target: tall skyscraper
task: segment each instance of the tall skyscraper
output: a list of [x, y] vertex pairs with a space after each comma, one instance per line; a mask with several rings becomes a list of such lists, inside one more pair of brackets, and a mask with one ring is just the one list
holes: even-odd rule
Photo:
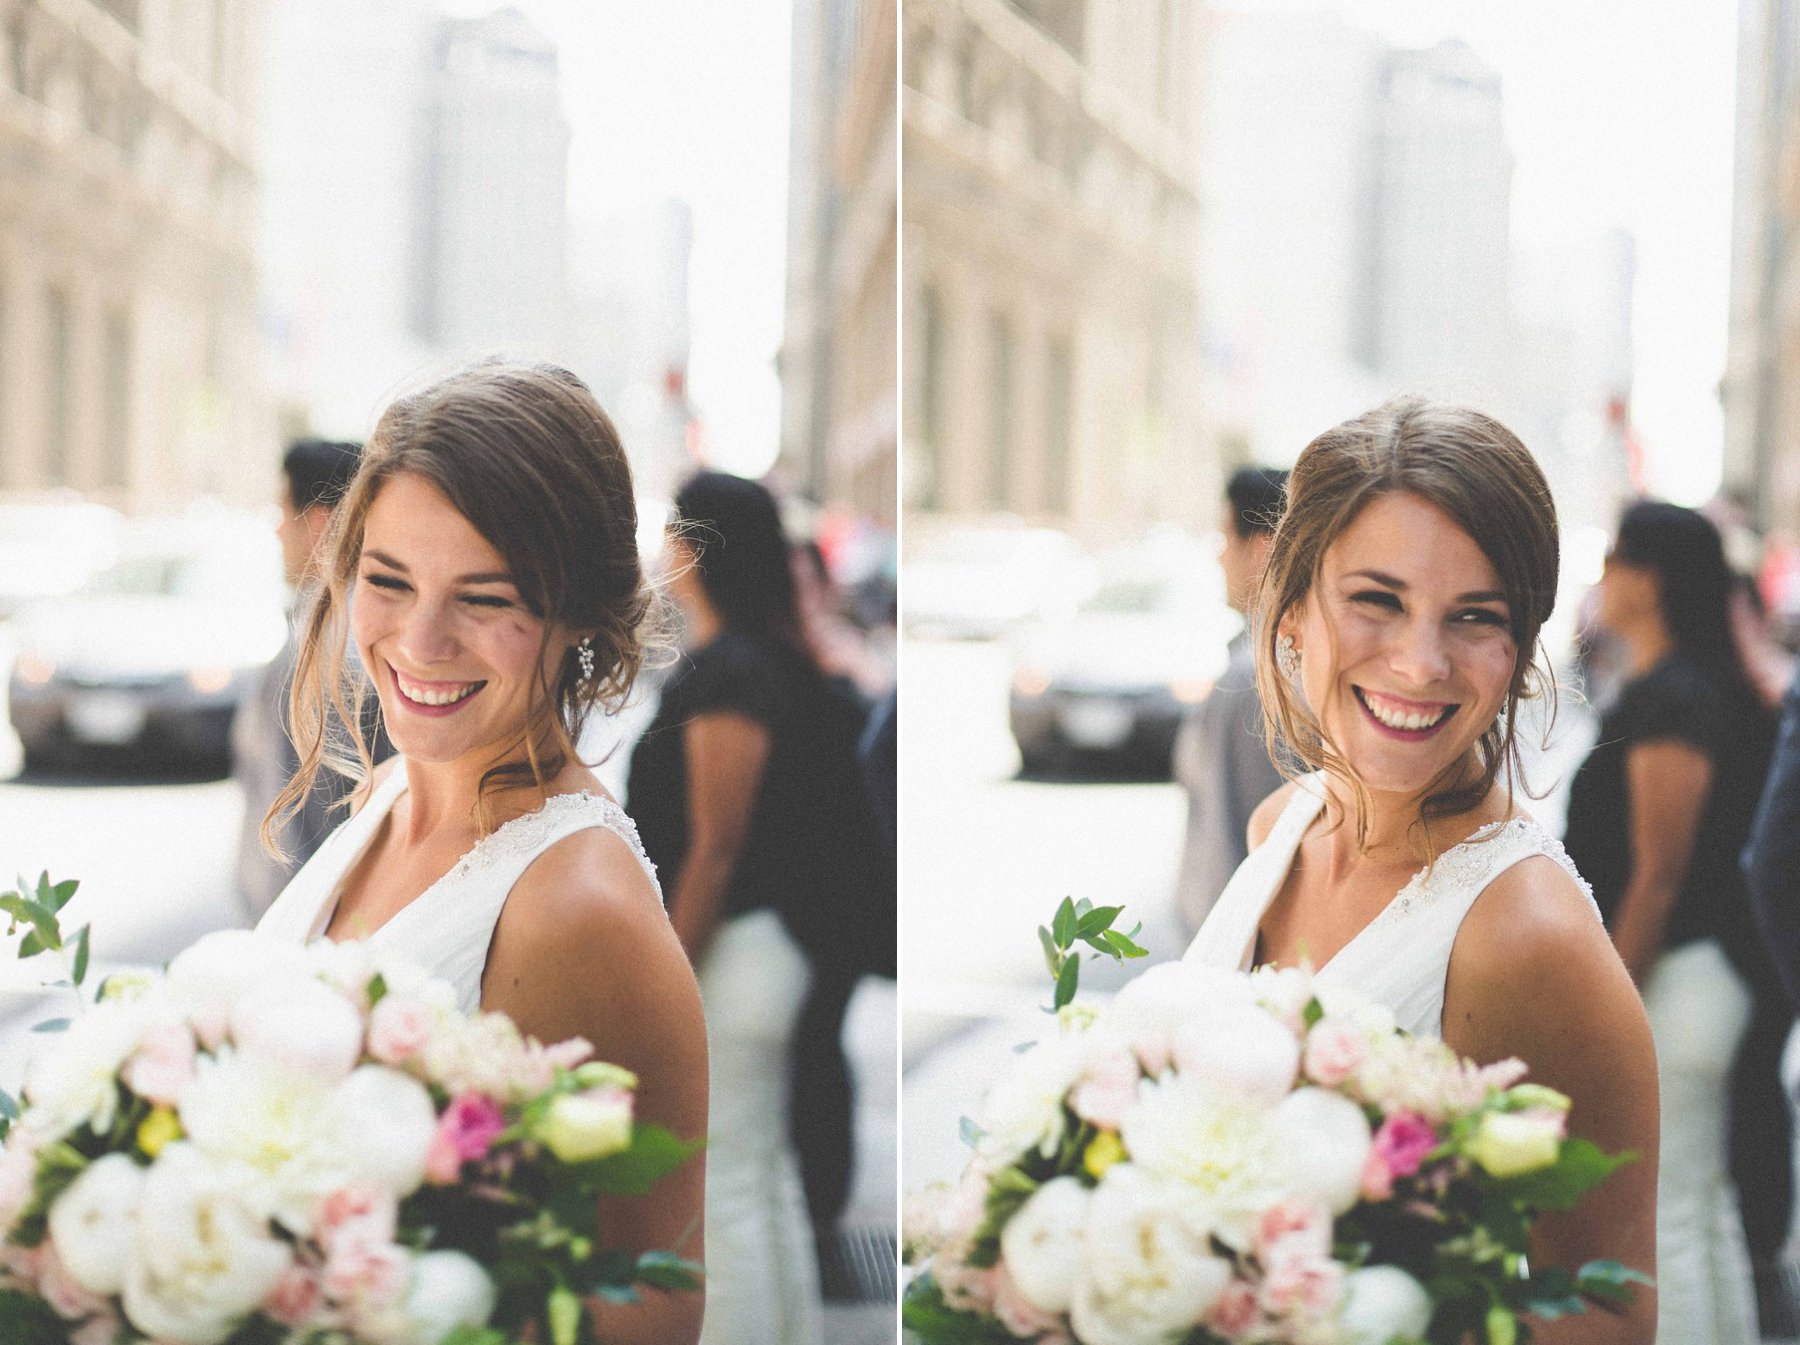
[[1462, 42], [1447, 40], [1427, 49], [1389, 51], [1378, 72], [1365, 212], [1363, 310], [1356, 349], [1369, 369], [1414, 390], [1505, 414], [1510, 402], [1508, 269], [1511, 163], [1502, 123], [1502, 95], [1499, 75]]
[[425, 90], [414, 269], [413, 322], [420, 337], [460, 354], [495, 349], [547, 353], [561, 344], [566, 324], [563, 287], [569, 130], [560, 103], [555, 46], [516, 10], [505, 9], [482, 18], [445, 21], [439, 29]]

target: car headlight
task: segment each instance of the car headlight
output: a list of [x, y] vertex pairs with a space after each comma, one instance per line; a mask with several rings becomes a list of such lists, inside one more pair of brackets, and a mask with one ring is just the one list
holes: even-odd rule
[[1050, 689], [1051, 679], [1049, 675], [1035, 668], [1023, 666], [1015, 671], [1013, 682], [1014, 693], [1029, 698], [1041, 696]]
[[1177, 702], [1187, 705], [1196, 705], [1205, 700], [1213, 686], [1213, 680], [1200, 678], [1174, 679], [1169, 685], [1170, 693]]
[[40, 686], [48, 684], [56, 674], [56, 665], [52, 660], [30, 651], [25, 651], [19, 654], [15, 664], [15, 671], [18, 677], [27, 684]]
[[233, 670], [228, 667], [199, 667], [189, 671], [186, 676], [187, 685], [196, 693], [202, 695], [218, 695], [229, 689], [233, 679]]

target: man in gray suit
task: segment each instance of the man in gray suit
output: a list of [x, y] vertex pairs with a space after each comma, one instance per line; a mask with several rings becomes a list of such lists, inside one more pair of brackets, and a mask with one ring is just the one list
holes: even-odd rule
[[[1247, 852], [1246, 832], [1251, 811], [1282, 782], [1266, 751], [1261, 705], [1254, 679], [1254, 659], [1247, 628], [1230, 642], [1228, 666], [1204, 701], [1187, 716], [1177, 734], [1172, 769], [1188, 795], [1188, 828], [1175, 894], [1177, 910], [1192, 935]], [[1234, 473], [1227, 484], [1221, 560], [1230, 605], [1248, 616], [1260, 584], [1274, 530], [1283, 506], [1286, 471], [1246, 466]]]
[[286, 820], [278, 834], [289, 861], [278, 860], [264, 849], [259, 832], [265, 815], [294, 774], [299, 762], [287, 729], [287, 703], [297, 653], [296, 624], [303, 615], [317, 577], [321, 546], [336, 506], [355, 473], [360, 457], [360, 444], [302, 438], [286, 451], [278, 499], [282, 520], [278, 528], [287, 582], [294, 596], [288, 639], [237, 712], [232, 731], [234, 775], [244, 791], [245, 809], [237, 863], [237, 885], [247, 918], [254, 923], [344, 814], [333, 806], [347, 790], [348, 781], [325, 771], [299, 811]]

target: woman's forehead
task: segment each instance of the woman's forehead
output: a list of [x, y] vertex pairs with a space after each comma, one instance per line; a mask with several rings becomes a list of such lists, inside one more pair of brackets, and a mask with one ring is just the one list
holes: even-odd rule
[[1391, 493], [1372, 500], [1328, 546], [1322, 558], [1322, 572], [1331, 577], [1373, 572], [1403, 581], [1408, 587], [1456, 593], [1503, 590], [1502, 577], [1471, 534], [1445, 510], [1415, 494]]

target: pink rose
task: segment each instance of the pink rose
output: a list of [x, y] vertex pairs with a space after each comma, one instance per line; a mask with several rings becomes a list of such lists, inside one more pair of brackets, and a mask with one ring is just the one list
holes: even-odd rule
[[591, 1043], [579, 1036], [540, 1048], [543, 1057], [552, 1065], [571, 1071], [592, 1057], [594, 1049]]
[[38, 1266], [37, 1287], [43, 1298], [61, 1318], [67, 1321], [78, 1321], [105, 1310], [108, 1306], [106, 1300], [85, 1287], [73, 1278], [63, 1264], [53, 1244], [47, 1239], [43, 1248], [44, 1254]]
[[307, 1324], [318, 1310], [322, 1300], [322, 1287], [317, 1269], [296, 1263], [290, 1266], [261, 1305], [262, 1311], [283, 1325], [296, 1328]]
[[1124, 1116], [1136, 1102], [1142, 1076], [1136, 1056], [1127, 1049], [1103, 1054], [1088, 1065], [1076, 1081], [1069, 1100], [1071, 1108], [1077, 1116], [1102, 1129], [1118, 1130]]
[[495, 1139], [506, 1129], [505, 1118], [498, 1104], [484, 1093], [466, 1092], [456, 1097], [441, 1116], [427, 1156], [426, 1179], [436, 1184], [448, 1184], [457, 1180], [463, 1163], [485, 1158]]
[[1374, 1135], [1372, 1151], [1380, 1155], [1388, 1170], [1395, 1177], [1411, 1176], [1418, 1171], [1426, 1154], [1438, 1146], [1439, 1140], [1434, 1127], [1416, 1112], [1401, 1110], [1393, 1113], [1385, 1119]]
[[1316, 1024], [1306, 1037], [1303, 1062], [1306, 1075], [1318, 1084], [1332, 1088], [1338, 1087], [1359, 1069], [1367, 1058], [1369, 1048], [1367, 1036], [1348, 1025], [1328, 1019]]
[[1336, 1307], [1342, 1292], [1345, 1271], [1342, 1265], [1328, 1258], [1283, 1258], [1265, 1278], [1259, 1298], [1262, 1309], [1275, 1317], [1303, 1316], [1316, 1319], [1324, 1317]]
[[329, 1247], [340, 1241], [388, 1242], [393, 1240], [397, 1227], [397, 1200], [390, 1194], [367, 1187], [348, 1186], [332, 1191], [321, 1201], [315, 1216], [315, 1229], [320, 1242]]
[[0, 1232], [10, 1228], [28, 1203], [33, 1193], [37, 1160], [37, 1145], [30, 1139], [29, 1132], [15, 1126], [9, 1135], [4, 1150], [0, 1150]]
[[1237, 1339], [1246, 1335], [1256, 1324], [1260, 1317], [1255, 1286], [1246, 1281], [1234, 1279], [1222, 1293], [1207, 1316], [1206, 1325], [1213, 1331], [1230, 1339]]
[[1359, 1194], [1364, 1200], [1379, 1201], [1391, 1199], [1393, 1195], [1394, 1174], [1380, 1150], [1372, 1145], [1366, 1157], [1359, 1179]]
[[136, 1094], [158, 1105], [173, 1106], [182, 1087], [196, 1076], [196, 1044], [193, 1031], [184, 1022], [166, 1022], [151, 1028], [144, 1034], [136, 1050], [122, 1067], [121, 1076], [126, 1085]]
[[1266, 1263], [1278, 1248], [1288, 1257], [1298, 1255], [1309, 1259], [1329, 1256], [1332, 1243], [1333, 1223], [1327, 1210], [1311, 1202], [1290, 1199], [1279, 1202], [1262, 1213], [1253, 1231], [1253, 1245]]
[[377, 1309], [395, 1302], [406, 1288], [410, 1272], [410, 1255], [404, 1248], [390, 1242], [379, 1242], [359, 1237], [341, 1237], [330, 1249], [322, 1277], [322, 1290], [334, 1302], [354, 1305], [362, 1309]]
[[402, 1064], [422, 1051], [431, 1039], [438, 1019], [433, 1009], [422, 1001], [399, 994], [389, 993], [376, 1004], [370, 1014], [367, 1044], [368, 1053], [382, 1063], [392, 1065]]
[[1516, 1058], [1509, 1058], [1481, 1068], [1478, 1075], [1485, 1089], [1497, 1089], [1503, 1091], [1512, 1087], [1523, 1079], [1528, 1072], [1528, 1068], [1524, 1062]]
[[993, 1312], [998, 1321], [1017, 1338], [1029, 1340], [1039, 1339], [1050, 1333], [1060, 1333], [1063, 1329], [1062, 1315], [1044, 1311], [1024, 1298], [1002, 1260], [993, 1270]]

